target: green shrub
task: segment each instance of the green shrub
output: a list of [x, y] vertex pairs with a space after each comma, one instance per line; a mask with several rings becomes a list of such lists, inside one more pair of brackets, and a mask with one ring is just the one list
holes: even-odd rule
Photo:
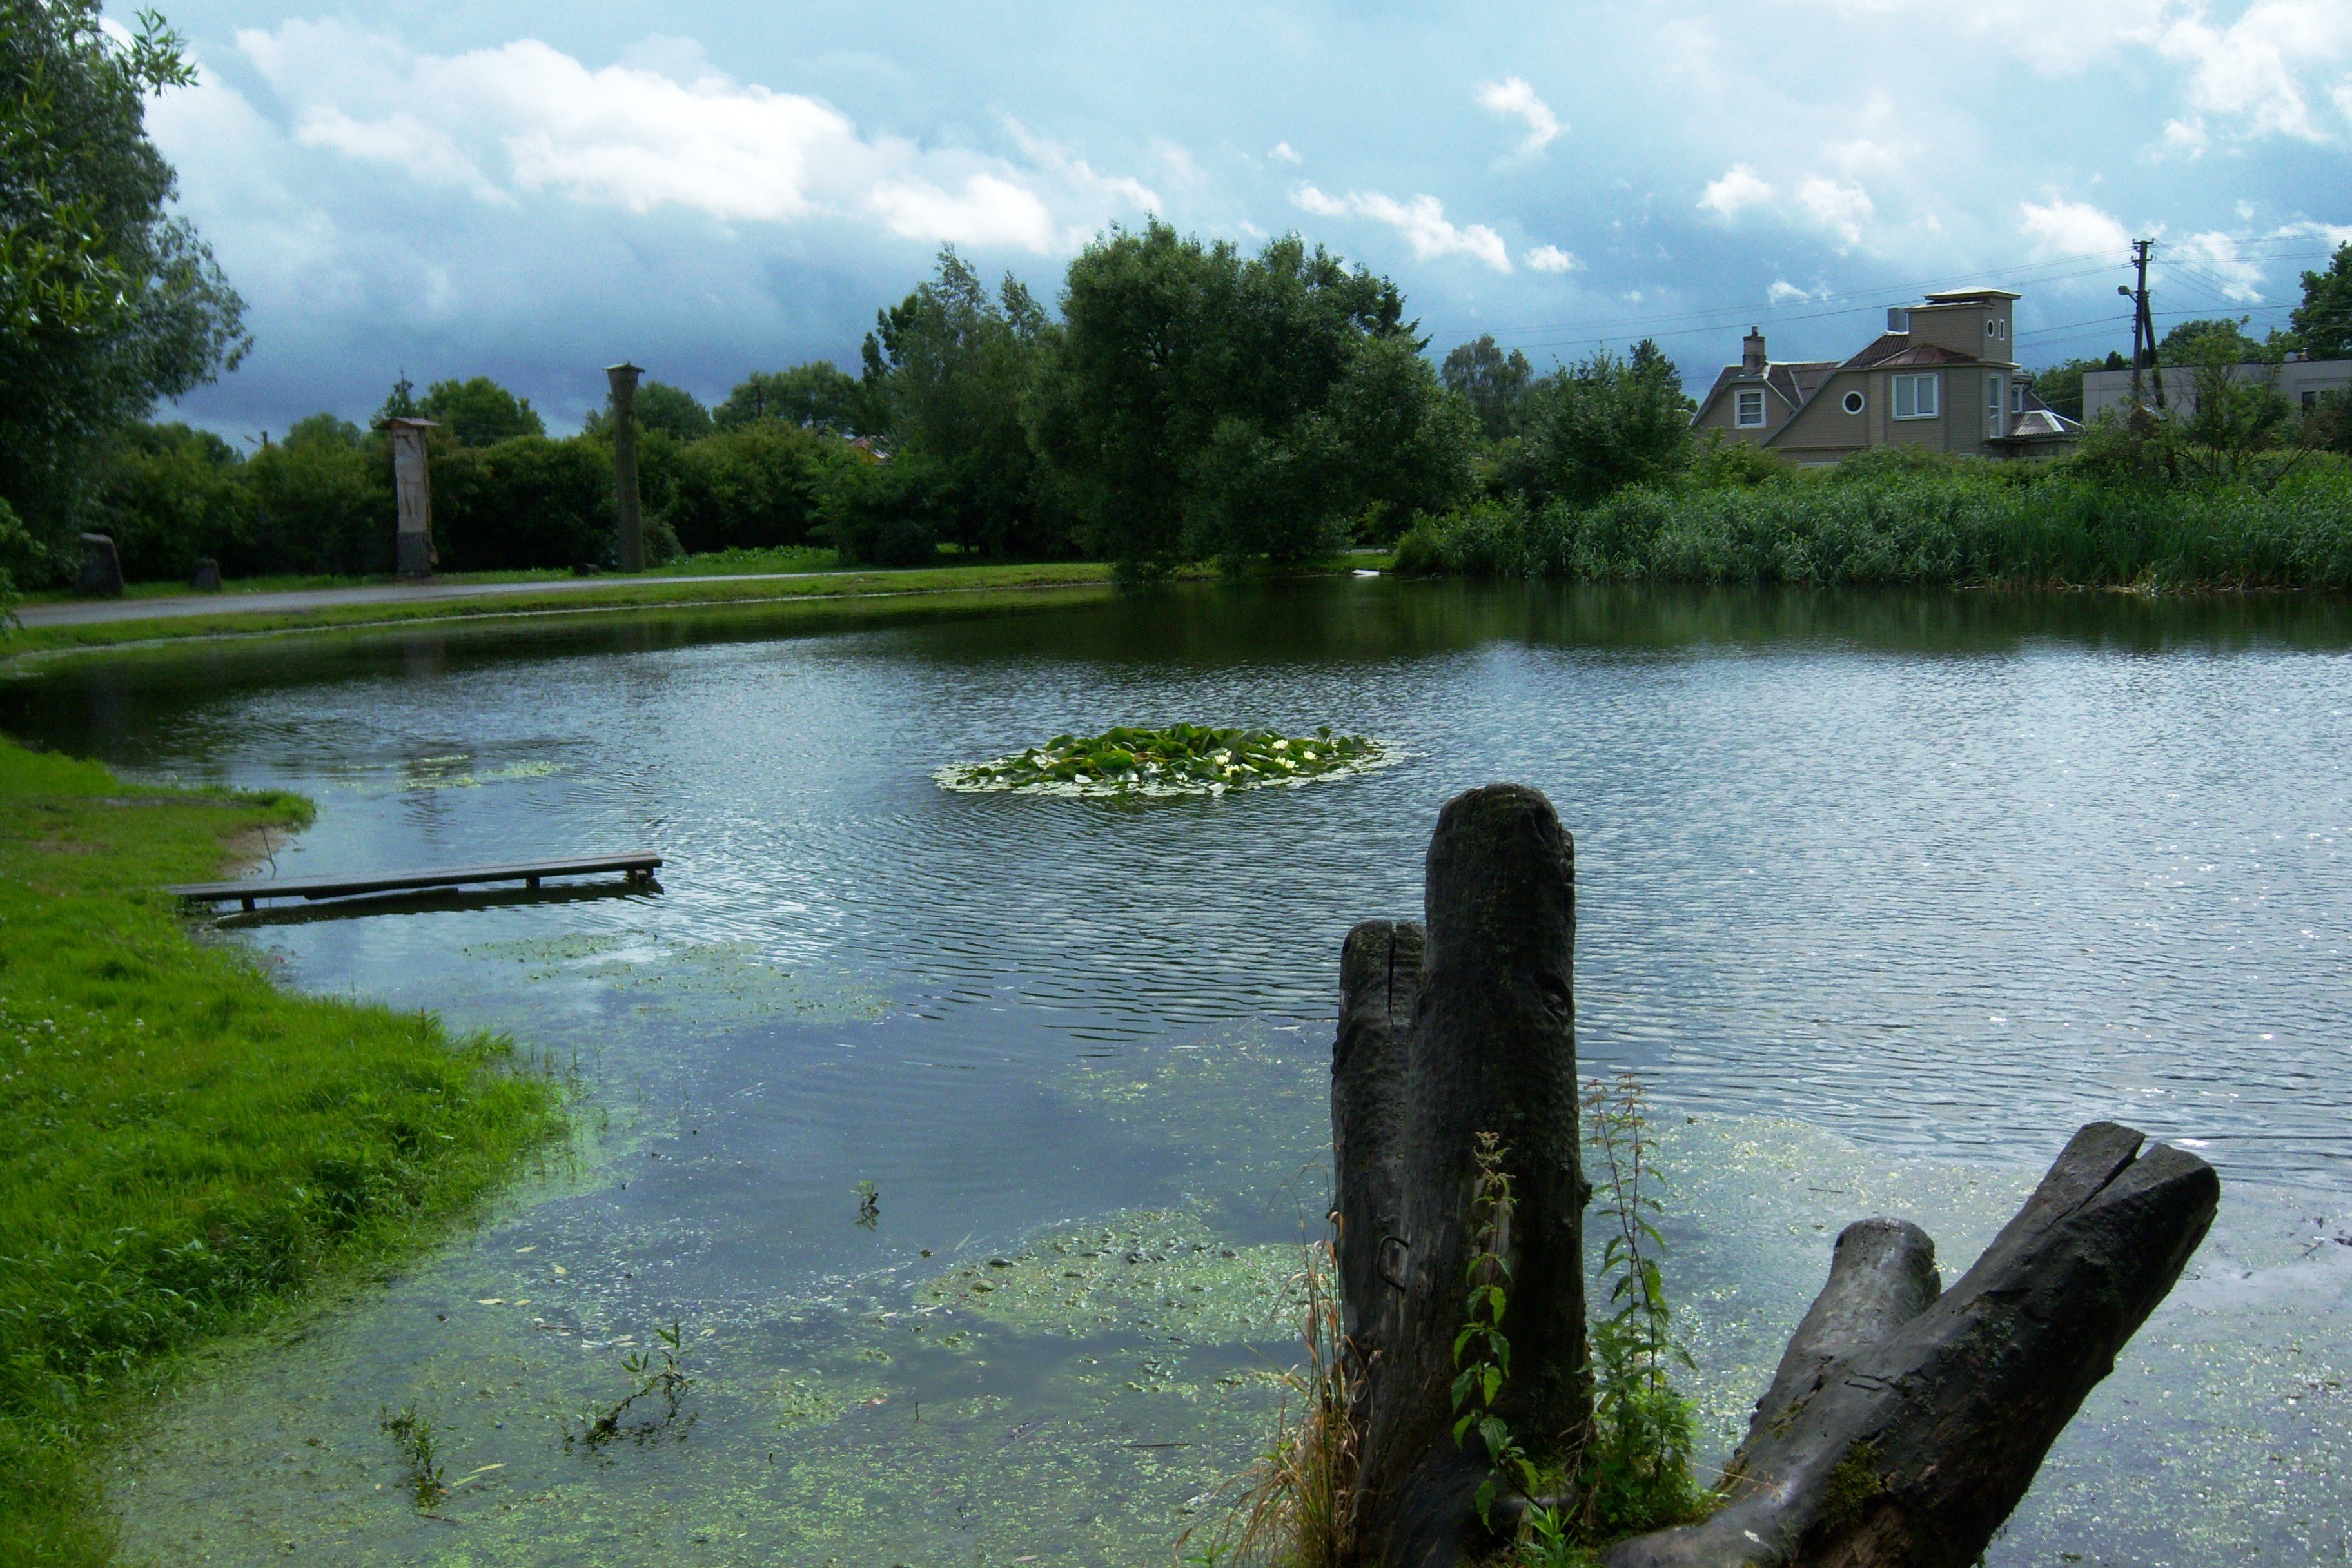
[[557, 439], [523, 435], [475, 449], [440, 445], [431, 453], [434, 528], [442, 570], [460, 572], [568, 566], [607, 559], [616, 526], [614, 479], [611, 447], [587, 438]]
[[217, 557], [225, 574], [234, 576], [270, 573], [382, 574], [393, 571], [396, 510], [388, 450], [379, 438], [353, 447], [331, 440], [291, 440], [257, 451], [244, 465], [243, 477], [251, 493], [252, 512], [247, 530], [238, 543]]
[[113, 537], [127, 581], [186, 580], [199, 557], [236, 559], [243, 551], [255, 507], [238, 452], [218, 436], [177, 424], [135, 425], [121, 432], [102, 468], [93, 529]]
[[832, 471], [845, 460], [843, 444], [836, 438], [773, 418], [732, 425], [677, 451], [665, 514], [685, 550], [696, 553], [738, 549], [759, 550], [803, 544], [821, 518], [821, 500]]

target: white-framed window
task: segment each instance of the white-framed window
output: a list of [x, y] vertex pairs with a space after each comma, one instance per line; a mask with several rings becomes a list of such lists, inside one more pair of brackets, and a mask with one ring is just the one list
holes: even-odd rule
[[1767, 424], [1766, 393], [1760, 388], [1742, 388], [1735, 391], [1735, 426], [1739, 428], [1761, 428]]
[[1996, 374], [1987, 376], [1986, 434], [1988, 437], [1998, 437], [2006, 433], [2003, 414], [2003, 378]]
[[2024, 412], [2025, 388], [2023, 383], [2013, 383], [2011, 387], [2011, 411], [2013, 416], [2021, 416]]
[[1937, 417], [1940, 410], [1939, 389], [1940, 376], [1934, 373], [1906, 374], [1897, 374], [1892, 377], [1893, 415], [1895, 419], [1930, 419]]
[[1844, 412], [1850, 415], [1858, 415], [1864, 412], [1865, 405], [1865, 398], [1864, 393], [1859, 390], [1850, 390], [1844, 395], [1842, 403]]

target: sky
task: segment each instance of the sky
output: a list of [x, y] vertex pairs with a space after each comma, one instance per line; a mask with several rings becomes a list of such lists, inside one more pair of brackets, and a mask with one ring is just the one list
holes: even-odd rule
[[1549, 366], [1653, 335], [1701, 388], [1757, 324], [1777, 359], [1844, 357], [1924, 289], [1990, 285], [2019, 291], [2019, 357], [2030, 365], [2129, 345], [2127, 241], [2155, 238], [2158, 321], [2224, 314], [2282, 326], [2306, 269], [2352, 237], [2352, 0], [1804, 0], [1309, 5], [713, 1], [690, 7], [583, 0], [322, 8], [313, 0], [162, 0], [202, 76], [150, 105], [149, 132], [180, 173], [178, 199], [247, 302], [256, 345], [244, 365], [168, 413], [250, 440], [318, 409], [364, 419], [394, 383], [488, 374], [529, 397], [560, 433], [604, 398], [604, 365], [624, 358], [713, 401], [747, 373], [824, 358], [851, 370], [876, 311], [922, 279], [942, 244], [1053, 299], [1069, 258], [1107, 228], [1152, 216], [1248, 247], [1291, 230], [1397, 280], [1435, 354], [1484, 331]]

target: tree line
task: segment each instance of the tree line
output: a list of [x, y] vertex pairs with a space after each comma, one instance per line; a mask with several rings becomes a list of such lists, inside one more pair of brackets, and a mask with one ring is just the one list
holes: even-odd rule
[[[820, 362], [748, 374], [713, 406], [657, 380], [640, 387], [641, 480], [653, 553], [827, 545], [850, 563], [914, 564], [948, 547], [967, 557], [1097, 557], [1146, 582], [1190, 563], [1294, 564], [1484, 505], [1586, 508], [1628, 489], [1750, 482], [1777, 465], [1758, 448], [1696, 442], [1680, 375], [1653, 342], [1540, 372], [1484, 336], [1433, 362], [1395, 283], [1289, 235], [1249, 251], [1154, 222], [1104, 232], [1070, 260], [1050, 305], [1009, 274], [992, 285], [950, 247], [905, 299], [878, 311], [854, 373]], [[146, 97], [193, 79], [179, 40], [151, 17], [127, 42], [107, 37], [94, 0], [0, 0], [0, 571], [36, 584], [70, 575], [80, 530], [109, 532], [132, 577], [178, 578], [207, 556], [230, 574], [386, 573], [392, 564], [394, 500], [385, 437], [333, 414], [313, 415], [250, 453], [186, 424], [147, 422], [152, 407], [234, 369], [250, 344], [240, 301], [192, 228], [166, 212], [173, 175], [142, 130]], [[614, 531], [613, 446], [605, 415], [574, 436], [551, 437], [529, 402], [478, 376], [396, 388], [376, 414], [429, 416], [436, 542], [447, 570], [583, 565], [606, 557]], [[2158, 346], [2175, 363], [2352, 353], [2352, 246], [2305, 283], [2292, 332], [2256, 342], [2231, 321], [2187, 322]], [[2306, 416], [2242, 385], [2199, 411], [2232, 448], [2352, 446], [2342, 397]], [[2037, 383], [2063, 412], [2088, 362], [2069, 362]], [[2184, 451], [2215, 444], [2185, 426], [2165, 436]]]

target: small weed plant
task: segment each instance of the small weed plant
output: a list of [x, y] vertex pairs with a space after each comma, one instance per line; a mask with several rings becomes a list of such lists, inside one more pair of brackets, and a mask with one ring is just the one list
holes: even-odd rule
[[1465, 1268], [1466, 1307], [1465, 1322], [1455, 1336], [1451, 1354], [1458, 1372], [1451, 1388], [1455, 1444], [1466, 1447], [1474, 1435], [1486, 1451], [1491, 1470], [1476, 1492], [1476, 1506], [1482, 1521], [1490, 1521], [1492, 1504], [1505, 1481], [1532, 1496], [1538, 1489], [1537, 1469], [1495, 1406], [1509, 1374], [1510, 1343], [1501, 1330], [1508, 1300], [1510, 1226], [1515, 1206], [1511, 1179], [1503, 1163], [1508, 1153], [1494, 1132], [1476, 1133], [1472, 1214], [1474, 1252]]
[[[655, 1329], [656, 1344], [632, 1351], [624, 1358], [623, 1370], [632, 1384], [631, 1391], [611, 1407], [589, 1415], [581, 1431], [566, 1435], [566, 1442], [594, 1452], [625, 1434], [642, 1443], [652, 1441], [677, 1426], [683, 1398], [693, 1385], [692, 1378], [680, 1368], [684, 1352], [681, 1325], [675, 1321], [667, 1328]], [[643, 1420], [628, 1427], [623, 1424], [639, 1402], [658, 1397], [667, 1408], [658, 1419]]]
[[1594, 1396], [1592, 1422], [1580, 1455], [1579, 1525], [1591, 1541], [1685, 1522], [1705, 1513], [1709, 1499], [1694, 1479], [1691, 1461], [1694, 1436], [1691, 1404], [1672, 1384], [1675, 1368], [1696, 1369], [1686, 1347], [1676, 1338], [1658, 1263], [1664, 1245], [1654, 1220], [1663, 1208], [1646, 1101], [1639, 1082], [1630, 1074], [1588, 1083], [1585, 1102], [1588, 1157], [1598, 1154], [1595, 1205], [1607, 1228], [1600, 1271], [1607, 1287], [1605, 1315], [1595, 1313], [1589, 1324]]
[[386, 1410], [381, 1413], [380, 1428], [392, 1437], [407, 1470], [406, 1485], [420, 1510], [431, 1510], [448, 1495], [449, 1489], [443, 1482], [443, 1468], [436, 1458], [437, 1444], [435, 1425], [410, 1405], [404, 1405], [396, 1415]]
[[1179, 1560], [1214, 1568], [1334, 1568], [1350, 1555], [1349, 1500], [1355, 1485], [1358, 1436], [1350, 1410], [1360, 1390], [1360, 1373], [1343, 1332], [1333, 1247], [1328, 1239], [1305, 1247], [1302, 1269], [1295, 1283], [1301, 1303], [1302, 1363], [1278, 1374], [1281, 1395], [1273, 1440], [1235, 1484], [1236, 1499], [1203, 1540], [1188, 1529], [1177, 1541]]
[[856, 1188], [858, 1200], [858, 1212], [856, 1222], [859, 1227], [871, 1231], [877, 1227], [880, 1217], [877, 1185], [870, 1179], [861, 1179]]

